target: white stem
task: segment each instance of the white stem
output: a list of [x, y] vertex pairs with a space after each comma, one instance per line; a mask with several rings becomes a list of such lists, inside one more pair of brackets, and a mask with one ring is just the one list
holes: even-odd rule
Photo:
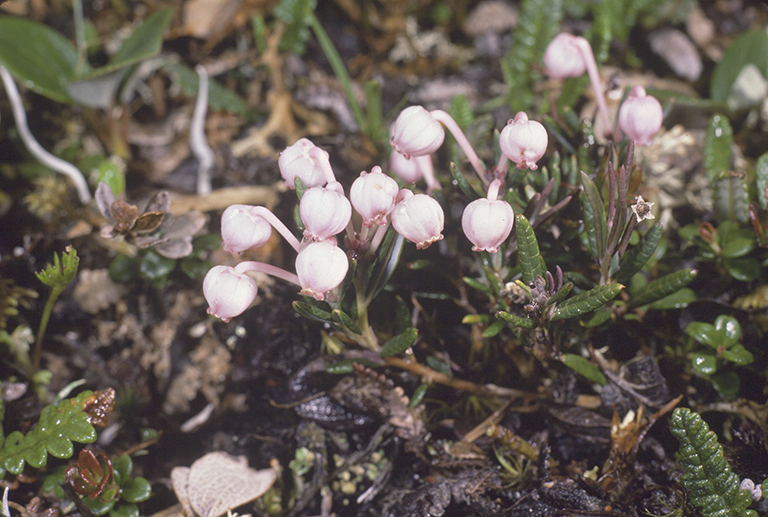
[[434, 110], [430, 112], [433, 117], [444, 125], [451, 133], [459, 145], [465, 153], [470, 162], [481, 179], [485, 176], [485, 166], [479, 158], [461, 129], [455, 121], [447, 112], [440, 110]]
[[416, 156], [409, 158], [415, 161], [427, 185], [427, 190], [429, 194], [434, 190], [441, 190], [441, 186], [439, 182], [435, 177], [434, 168], [431, 155], [425, 155], [421, 156]]
[[239, 273], [257, 272], [261, 272], [287, 281], [300, 286], [298, 276], [283, 269], [269, 264], [253, 261], [240, 262], [234, 269]]
[[18, 131], [23, 143], [29, 152], [43, 165], [57, 172], [68, 176], [74, 183], [81, 203], [88, 204], [92, 198], [86, 181], [80, 170], [70, 163], [48, 152], [41, 146], [30, 132], [22, 101], [19, 92], [11, 75], [6, 68], [0, 65], [0, 74], [8, 96]]
[[208, 195], [211, 191], [211, 181], [210, 172], [214, 165], [215, 160], [215, 156], [213, 151], [208, 144], [204, 128], [208, 102], [208, 77], [206, 69], [200, 64], [196, 68], [199, 78], [199, 89], [192, 118], [190, 129], [190, 147], [192, 152], [199, 161], [197, 179], [197, 195]]
[[294, 249], [298, 254], [300, 247], [300, 243], [296, 237], [285, 225], [282, 221], [278, 218], [268, 209], [262, 206], [255, 206], [253, 212], [262, 217], [274, 227], [286, 240]]

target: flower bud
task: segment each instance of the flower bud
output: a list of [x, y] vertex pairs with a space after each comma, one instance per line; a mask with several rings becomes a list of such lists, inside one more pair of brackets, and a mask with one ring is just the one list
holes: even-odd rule
[[487, 251], [493, 253], [498, 251], [500, 245], [506, 240], [510, 233], [514, 222], [514, 213], [512, 208], [506, 201], [481, 198], [469, 203], [464, 210], [462, 217], [462, 228], [466, 236], [473, 244], [472, 251]]
[[586, 70], [586, 64], [577, 45], [578, 37], [567, 33], [560, 33], [550, 42], [545, 51], [543, 58], [546, 74], [553, 79], [560, 79], [572, 77], [580, 77]]
[[219, 265], [210, 269], [203, 280], [203, 293], [209, 305], [208, 313], [227, 322], [232, 318], [241, 314], [254, 302], [258, 291], [257, 283], [248, 275], [232, 267]]
[[442, 208], [436, 200], [425, 194], [415, 194], [404, 188], [398, 195], [398, 202], [391, 214], [392, 224], [396, 231], [405, 238], [415, 243], [418, 249], [424, 249], [433, 243], [443, 238], [442, 231], [444, 227], [444, 213]]
[[318, 241], [325, 240], [343, 231], [350, 221], [351, 215], [351, 206], [349, 201], [343, 194], [343, 187], [337, 182], [331, 182], [325, 187], [314, 187], [306, 190], [301, 199], [299, 206], [300, 217], [305, 226], [304, 237]]
[[395, 150], [407, 158], [432, 154], [440, 147], [446, 135], [442, 126], [423, 106], [411, 106], [401, 112], [391, 129], [390, 143]]
[[656, 98], [646, 95], [645, 89], [641, 86], [634, 86], [619, 111], [618, 122], [620, 128], [629, 138], [634, 140], [636, 145], [649, 145], [653, 137], [660, 129], [663, 118], [663, 111], [660, 103]]
[[302, 289], [300, 294], [314, 297], [318, 300], [323, 300], [326, 293], [338, 287], [344, 279], [347, 273], [349, 265], [346, 253], [340, 248], [329, 241], [309, 243], [298, 254], [295, 263], [296, 272]]
[[263, 245], [269, 240], [272, 230], [271, 224], [252, 210], [257, 207], [246, 205], [231, 205], [223, 212], [221, 222], [221, 232], [224, 250], [232, 254], [239, 254], [249, 249], [257, 248]]
[[307, 188], [324, 185], [327, 181], [327, 173], [323, 168], [328, 159], [328, 153], [318, 147], [308, 139], [302, 138], [279, 154], [278, 165], [281, 175], [290, 189], [295, 189], [295, 177], [299, 177]]
[[[350, 200], [355, 209], [362, 217], [364, 226], [369, 227], [375, 224], [382, 225], [386, 223], [386, 218], [395, 206], [395, 199], [399, 190], [396, 181], [384, 174], [379, 166], [374, 166], [370, 173], [363, 171], [353, 183], [350, 192]], [[399, 153], [391, 153], [395, 155]]]
[[502, 153], [508, 158], [515, 163], [518, 168], [523, 169], [529, 168], [533, 170], [537, 169], [536, 161], [544, 155], [548, 142], [548, 135], [543, 125], [536, 121], [530, 121], [523, 111], [517, 113], [514, 119], [509, 121], [507, 125], [501, 132], [499, 142]]

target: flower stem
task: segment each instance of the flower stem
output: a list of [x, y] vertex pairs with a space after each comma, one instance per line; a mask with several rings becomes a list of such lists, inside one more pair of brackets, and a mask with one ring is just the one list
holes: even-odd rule
[[480, 178], [485, 177], [485, 166], [479, 158], [461, 129], [452, 117], [446, 112], [442, 110], [434, 110], [430, 112], [433, 117], [444, 125], [452, 134], [464, 152]]
[[300, 247], [300, 242], [292, 232], [287, 228], [283, 222], [279, 219], [268, 209], [262, 206], [254, 206], [254, 212], [261, 217], [262, 217], [274, 227], [286, 240], [294, 249], [298, 254]]
[[269, 264], [253, 261], [247, 261], [239, 263], [234, 269], [237, 273], [260, 272], [279, 278], [300, 286], [298, 276], [283, 269]]

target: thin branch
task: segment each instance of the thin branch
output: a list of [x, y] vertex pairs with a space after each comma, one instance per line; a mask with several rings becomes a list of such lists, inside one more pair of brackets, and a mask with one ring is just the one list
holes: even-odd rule
[[214, 165], [215, 160], [215, 156], [207, 141], [204, 128], [208, 102], [208, 75], [206, 70], [201, 64], [196, 67], [199, 78], [199, 89], [192, 118], [190, 129], [190, 147], [192, 152], [199, 161], [197, 177], [197, 195], [206, 195], [211, 192], [211, 181], [210, 172]]

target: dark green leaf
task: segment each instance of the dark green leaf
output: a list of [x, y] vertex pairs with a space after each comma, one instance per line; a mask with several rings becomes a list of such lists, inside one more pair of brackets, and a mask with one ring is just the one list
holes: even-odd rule
[[413, 345], [418, 336], [418, 331], [416, 328], [412, 328], [390, 339], [383, 344], [381, 348], [380, 355], [384, 357], [395, 355], [403, 352]]
[[154, 13], [145, 19], [122, 43], [119, 49], [112, 57], [108, 65], [97, 70], [100, 72], [106, 69], [107, 71], [131, 65], [154, 55], [160, 51], [163, 40], [163, 32], [170, 22], [173, 12], [173, 8], [165, 8]]
[[567, 319], [585, 314], [594, 310], [604, 305], [618, 295], [624, 287], [622, 284], [608, 284], [606, 285], [597, 287], [579, 294], [566, 300], [558, 305], [555, 315], [550, 319], [553, 321]]
[[686, 326], [685, 331], [688, 335], [697, 341], [706, 345], [715, 350], [721, 345], [722, 336], [716, 331], [714, 326], [708, 323], [693, 321]]
[[698, 272], [694, 269], [684, 269], [672, 273], [651, 282], [650, 282], [637, 292], [633, 293], [628, 304], [629, 309], [652, 303], [669, 295], [688, 285], [696, 276]]
[[716, 114], [711, 119], [708, 126], [705, 138], [704, 151], [704, 165], [707, 172], [707, 177], [711, 184], [718, 174], [731, 169], [733, 134], [731, 126], [728, 120], [724, 115]]
[[720, 344], [726, 348], [729, 349], [737, 343], [741, 338], [741, 328], [739, 322], [733, 317], [725, 315], [719, 315], [716, 319], [714, 325], [714, 329], [720, 337]]
[[719, 372], [711, 376], [710, 379], [715, 390], [725, 399], [733, 399], [738, 395], [740, 387], [740, 380], [738, 375], [735, 372], [730, 371], [726, 372]]
[[512, 324], [522, 328], [532, 329], [536, 326], [536, 322], [529, 318], [519, 316], [503, 311], [499, 311], [496, 313], [496, 317], [501, 319]]
[[574, 286], [572, 282], [568, 282], [563, 285], [545, 304], [545, 306], [550, 306], [550, 305], [559, 303], [565, 299], [572, 290]]
[[755, 171], [757, 190], [757, 196], [759, 204], [763, 210], [768, 209], [767, 202], [768, 204], [768, 192], [766, 189], [768, 186], [768, 153], [761, 155], [755, 166]]
[[744, 365], [751, 364], [754, 360], [754, 355], [740, 344], [737, 344], [729, 349], [722, 352], [722, 357], [727, 361], [740, 365]]
[[380, 245], [373, 263], [367, 268], [364, 279], [364, 289], [365, 297], [369, 300], [374, 299], [386, 285], [394, 272], [399, 262], [403, 247], [404, 242], [404, 238], [391, 227], [390, 227]]
[[121, 504], [109, 512], [109, 517], [140, 517], [140, 512], [136, 504]]
[[526, 217], [521, 214], [515, 214], [515, 227], [518, 245], [518, 260], [521, 270], [523, 283], [529, 285], [539, 276], [545, 277], [546, 273], [546, 266], [540, 252], [537, 240], [534, 231]]
[[482, 332], [481, 336], [484, 338], [490, 338], [496, 336], [506, 325], [506, 321], [497, 320], [491, 324]]
[[414, 392], [410, 400], [409, 407], [414, 408], [418, 406], [422, 401], [429, 387], [429, 385], [425, 383], [418, 386]]
[[495, 293], [491, 287], [473, 278], [467, 277], [463, 277], [463, 281], [472, 288], [490, 295], [494, 295]]
[[22, 17], [0, 16], [0, 65], [4, 65], [17, 80], [37, 93], [62, 103], [73, 102], [66, 90], [66, 83], [75, 76], [78, 57], [77, 50], [66, 38], [46, 25]]
[[280, 41], [280, 49], [300, 55], [304, 53], [305, 49], [305, 44], [311, 36], [309, 28], [309, 18], [316, 5], [316, 0], [281, 0], [272, 12], [274, 16], [285, 23], [287, 27]]
[[176, 260], [163, 257], [152, 250], [148, 250], [142, 259], [139, 267], [139, 271], [142, 278], [154, 281], [166, 278], [171, 272], [175, 268]]
[[768, 34], [763, 30], [754, 30], [741, 34], [726, 51], [715, 67], [712, 76], [710, 86], [710, 93], [713, 100], [725, 101], [729, 95], [734, 82], [745, 65], [752, 64], [756, 66], [763, 76], [768, 75]]
[[337, 322], [347, 329], [356, 334], [362, 334], [359, 328], [351, 317], [339, 309], [334, 309], [332, 313], [332, 318]]
[[113, 468], [115, 474], [119, 474], [120, 478], [125, 480], [129, 478], [133, 470], [133, 462], [129, 454], [124, 454], [117, 457], [111, 459]]
[[484, 197], [483, 194], [477, 192], [469, 183], [462, 173], [455, 164], [456, 163], [451, 162], [450, 166], [450, 170], [453, 178], [456, 183], [462, 191], [469, 199], [471, 201]]
[[639, 272], [655, 251], [663, 234], [663, 228], [657, 224], [650, 228], [638, 245], [632, 247], [625, 253], [620, 262], [620, 268], [615, 278], [617, 283], [627, 284], [634, 275]]
[[595, 185], [586, 173], [581, 172], [582, 184], [586, 198], [590, 205], [593, 216], [593, 220], [597, 257], [601, 259], [605, 255], [607, 234], [606, 221], [607, 223], [605, 208], [601, 197]]
[[735, 223], [726, 220], [718, 229], [718, 235], [723, 257], [728, 258], [733, 258], [740, 257], [749, 253], [756, 247], [756, 237], [754, 231], [736, 227]]
[[292, 304], [294, 310], [302, 316], [312, 320], [330, 323], [334, 321], [331, 313], [313, 306], [305, 302], [299, 301], [294, 301]]
[[713, 202], [716, 216], [721, 221], [725, 220], [738, 221], [743, 223], [748, 221], [748, 211], [749, 197], [746, 182], [741, 177], [728, 177], [715, 181], [713, 185]]
[[140, 259], [139, 257], [130, 257], [126, 255], [119, 255], [110, 263], [109, 270], [109, 277], [115, 282], [122, 283], [126, 283], [138, 277], [139, 273]]
[[717, 359], [712, 353], [700, 352], [692, 355], [691, 360], [692, 368], [698, 373], [705, 376], [709, 376], [717, 371]]
[[595, 328], [610, 320], [612, 316], [611, 310], [605, 307], [602, 307], [594, 311], [593, 315], [589, 319], [580, 322], [581, 326], [585, 328]]
[[728, 258], [723, 260], [723, 264], [728, 272], [734, 279], [745, 282], [749, 282], [759, 278], [761, 271], [761, 266], [757, 259], [753, 257], [740, 257], [738, 258]]
[[597, 366], [585, 358], [581, 356], [573, 354], [563, 354], [562, 361], [564, 364], [589, 380], [602, 386], [604, 386], [607, 382], [605, 375], [600, 370]]
[[658, 310], [681, 309], [686, 307], [691, 303], [696, 300], [696, 293], [691, 289], [686, 287], [681, 289], [674, 293], [658, 300], [650, 304], [650, 308]]
[[152, 492], [150, 483], [145, 479], [141, 477], [134, 478], [131, 478], [121, 484], [122, 493], [121, 494], [121, 498], [127, 502], [134, 503], [145, 501], [150, 497]]

